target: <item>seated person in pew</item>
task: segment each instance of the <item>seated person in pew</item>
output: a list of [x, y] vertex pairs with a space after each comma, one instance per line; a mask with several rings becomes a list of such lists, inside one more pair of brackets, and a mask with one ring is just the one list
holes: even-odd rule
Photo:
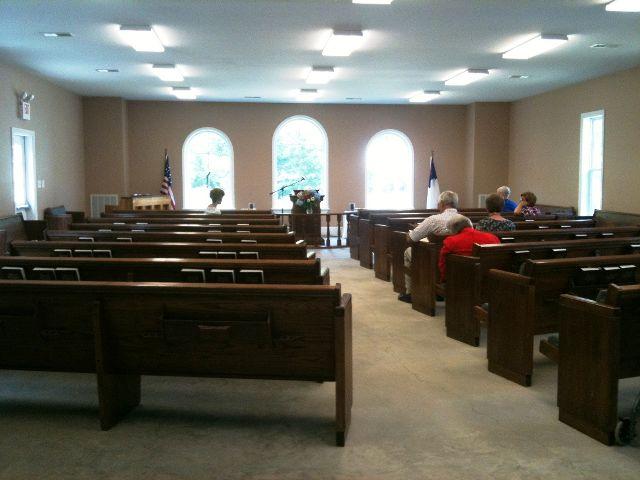
[[539, 208], [535, 206], [537, 201], [536, 195], [532, 192], [525, 192], [521, 194], [521, 201], [514, 210], [514, 214], [520, 214], [526, 217], [532, 217], [537, 216], [542, 214]]
[[489, 216], [477, 222], [476, 229], [480, 231], [512, 231], [516, 229], [515, 223], [510, 220], [503, 217], [499, 213], [503, 211], [504, 204], [504, 200], [499, 194], [491, 194], [487, 196], [485, 203]]
[[220, 188], [214, 188], [210, 190], [210, 196], [212, 203], [207, 206], [204, 213], [207, 214], [221, 215], [221, 210], [217, 207], [220, 205], [225, 194], [224, 190]]
[[509, 198], [511, 191], [510, 187], [506, 186], [502, 186], [497, 189], [496, 193], [504, 200], [504, 205], [502, 209], [502, 213], [513, 213], [516, 207], [517, 207], [517, 203]]
[[[436, 215], [430, 216], [417, 225], [415, 229], [411, 230], [407, 233], [407, 242], [416, 242], [428, 237], [438, 235], [442, 236], [448, 234], [447, 223], [452, 216], [457, 215], [458, 201], [458, 195], [452, 191], [444, 191], [439, 195], [438, 209], [441, 213]], [[398, 296], [399, 300], [407, 303], [411, 303], [411, 280], [410, 275], [406, 272], [405, 277], [405, 293]], [[411, 247], [409, 246], [404, 253], [404, 264], [407, 272], [410, 272], [411, 266]]]
[[445, 283], [446, 275], [446, 258], [448, 254], [455, 254], [467, 256], [471, 255], [474, 244], [500, 244], [499, 238], [492, 234], [475, 230], [470, 219], [460, 214], [455, 214], [448, 222], [447, 227], [451, 235], [444, 240], [439, 259], [439, 267], [441, 275], [441, 282]]

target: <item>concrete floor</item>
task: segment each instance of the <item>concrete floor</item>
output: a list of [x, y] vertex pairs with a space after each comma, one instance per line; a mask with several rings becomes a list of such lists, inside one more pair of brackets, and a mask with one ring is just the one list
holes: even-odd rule
[[[354, 404], [351, 430], [345, 449], [333, 446], [334, 384], [261, 381], [143, 377], [143, 404], [110, 432], [99, 431], [94, 376], [29, 372], [0, 371], [0, 478], [13, 480], [66, 478], [83, 479], [426, 479], [640, 479], [640, 447], [606, 447], [558, 421], [555, 400], [557, 368], [542, 357], [536, 357], [533, 387], [520, 387], [486, 371], [486, 348], [473, 348], [445, 337], [442, 306], [435, 318], [425, 316], [397, 301], [389, 283], [375, 280], [371, 271], [363, 269], [342, 250], [322, 251], [323, 263], [331, 267], [331, 280], [354, 296]], [[627, 399], [640, 389], [640, 382], [625, 382], [622, 389]]]

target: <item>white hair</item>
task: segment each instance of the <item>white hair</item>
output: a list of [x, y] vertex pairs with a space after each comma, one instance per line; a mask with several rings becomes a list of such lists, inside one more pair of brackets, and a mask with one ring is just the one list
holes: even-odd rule
[[447, 225], [447, 229], [450, 233], [455, 235], [465, 228], [474, 226], [471, 221], [468, 217], [460, 214], [455, 214], [448, 220]]
[[439, 199], [439, 203], [444, 206], [448, 206], [452, 208], [458, 208], [458, 196], [455, 192], [451, 191], [445, 191], [440, 194]]
[[502, 197], [506, 199], [510, 196], [511, 192], [511, 191], [510, 187], [506, 186], [502, 186], [497, 189], [497, 193], [501, 195]]

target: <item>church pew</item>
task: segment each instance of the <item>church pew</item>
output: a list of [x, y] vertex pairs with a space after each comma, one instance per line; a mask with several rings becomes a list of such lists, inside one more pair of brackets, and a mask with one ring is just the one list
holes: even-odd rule
[[595, 210], [593, 217], [599, 227], [600, 226], [635, 225], [640, 225], [640, 214], [636, 214], [603, 210]]
[[[214, 227], [217, 225], [235, 225], [239, 224], [260, 225], [279, 225], [281, 221], [277, 218], [261, 218], [225, 217], [219, 216], [215, 218], [207, 217], [208, 218], [186, 217], [159, 217], [129, 217], [115, 218], [103, 217], [86, 219], [85, 223], [123, 223], [127, 224], [136, 223], [146, 223], [153, 224], [157, 223], [166, 224], [179, 224], [183, 223], [207, 225], [212, 225]], [[84, 222], [75, 222], [79, 224]]]
[[238, 257], [242, 257], [243, 252], [257, 252], [260, 259], [297, 259], [314, 258], [315, 253], [307, 251], [306, 243], [282, 244], [206, 243], [147, 242], [93, 242], [15, 241], [11, 245], [11, 251], [14, 255], [50, 257], [64, 254], [64, 252], [59, 253], [55, 252], [69, 250], [72, 254], [78, 250], [108, 250], [114, 258], [162, 257], [183, 258], [210, 258], [221, 252], [235, 252]]
[[[329, 284], [329, 272], [327, 268], [321, 269], [320, 259], [288, 260], [228, 259], [133, 258], [47, 257], [3, 256], [0, 260], [0, 278], [5, 271], [2, 267], [21, 268], [27, 280], [62, 279], [61, 275], [69, 274], [69, 270], [61, 271], [55, 269], [76, 269], [81, 281], [183, 282], [200, 281], [210, 283], [222, 282], [227, 283], [257, 283], [251, 281], [261, 274], [254, 275], [251, 271], [260, 271], [264, 281], [258, 283], [275, 284]], [[223, 280], [213, 270], [233, 271], [233, 282], [225, 271]], [[5, 270], [15, 274], [16, 270]]]
[[10, 244], [14, 240], [39, 240], [44, 239], [44, 232], [46, 228], [46, 222], [34, 220], [24, 220], [22, 214], [15, 214], [10, 216], [0, 217], [0, 230], [4, 230], [3, 240], [0, 244], [0, 255], [5, 255], [9, 253]]
[[277, 218], [271, 211], [241, 210], [223, 210], [221, 215], [217, 215], [204, 213], [204, 210], [116, 210], [101, 213], [101, 217], [106, 218], [124, 218], [147, 217], [163, 217], [210, 218], [238, 217], [253, 218]]
[[337, 445], [344, 446], [350, 424], [352, 400], [352, 342], [351, 295], [341, 293], [340, 285], [245, 285], [95, 282], [31, 282], [2, 280], [0, 284], [0, 368], [11, 369], [96, 373], [101, 428], [108, 431], [139, 404], [141, 399], [141, 375], [240, 378], [335, 382], [335, 432]]
[[112, 231], [108, 232], [80, 230], [47, 230], [45, 234], [47, 240], [58, 241], [72, 241], [81, 238], [91, 238], [95, 241], [115, 241], [119, 238], [128, 238], [133, 242], [210, 242], [215, 244], [214, 240], [220, 240], [224, 243], [230, 242], [240, 243], [244, 240], [255, 241], [259, 243], [295, 243], [294, 232], [280, 233], [251, 233], [229, 232], [216, 233], [196, 232], [139, 232], [135, 231], [121, 232]]
[[[478, 346], [480, 338], [480, 324], [474, 313], [474, 307], [489, 301], [490, 292], [494, 287], [488, 277], [489, 270], [494, 269], [518, 273], [527, 260], [538, 260], [559, 258], [594, 257], [600, 256], [640, 254], [640, 238], [622, 238], [620, 239], [600, 239], [583, 240], [490, 245], [475, 245], [471, 256], [449, 255], [447, 263], [445, 322], [447, 336], [473, 346]], [[421, 302], [421, 294], [425, 289], [419, 287], [415, 302]]]
[[359, 217], [354, 214], [349, 214], [347, 217], [347, 243], [349, 247], [351, 259], [358, 260], [359, 251], [358, 240], [358, 223]]
[[638, 283], [638, 269], [640, 265], [640, 254], [567, 258], [547, 260], [526, 260], [523, 274], [519, 274], [497, 270], [490, 270], [488, 278], [489, 289], [488, 329], [487, 342], [489, 371], [524, 386], [530, 386], [533, 372], [533, 361], [534, 335], [557, 332], [559, 328], [558, 303], [561, 294], [568, 293], [587, 298], [595, 298], [599, 290], [606, 288], [610, 283], [623, 284]]
[[559, 300], [560, 340], [558, 379], [558, 394], [559, 420], [607, 445], [614, 444], [616, 427], [618, 423], [618, 383], [620, 379], [640, 376], [640, 285], [619, 286], [610, 284], [605, 302], [599, 303], [575, 296], [563, 294]]
[[74, 223], [69, 226], [71, 230], [91, 230], [93, 231], [100, 230], [123, 231], [142, 230], [150, 232], [155, 231], [180, 231], [203, 232], [228, 232], [247, 231], [255, 233], [286, 233], [289, 228], [285, 225], [210, 225], [184, 223], [176, 224], [173, 223], [169, 224], [158, 223], [138, 224], [87, 223]]

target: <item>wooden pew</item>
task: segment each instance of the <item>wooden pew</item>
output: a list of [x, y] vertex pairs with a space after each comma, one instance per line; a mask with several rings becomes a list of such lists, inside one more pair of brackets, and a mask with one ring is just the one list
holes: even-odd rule
[[236, 210], [232, 211], [228, 210], [223, 210], [221, 215], [206, 214], [201, 210], [115, 210], [108, 212], [103, 212], [100, 217], [108, 218], [155, 217], [178, 217], [214, 218], [234, 217], [257, 218], [277, 218], [271, 211], [267, 211], [245, 210], [247, 211]]
[[[473, 346], [478, 346], [480, 338], [480, 324], [475, 307], [489, 301], [490, 294], [494, 287], [488, 278], [489, 270], [494, 269], [518, 273], [527, 260], [536, 260], [560, 258], [574, 258], [619, 255], [640, 254], [640, 237], [624, 238], [596, 239], [492, 245], [475, 245], [471, 256], [450, 255], [447, 261], [446, 303], [445, 318], [447, 336]], [[418, 302], [427, 301], [420, 296], [426, 289], [420, 287], [414, 301]]]
[[347, 217], [347, 244], [349, 245], [350, 253], [350, 258], [357, 260], [359, 255], [358, 228], [358, 224], [359, 216], [350, 213]]
[[140, 375], [180, 376], [291, 380], [319, 382], [332, 381], [336, 383], [335, 430], [337, 446], [344, 446], [350, 424], [352, 400], [352, 344], [351, 295], [341, 293], [339, 285], [224, 285], [157, 283], [83, 282], [29, 282], [0, 280], [0, 321], [3, 328], [0, 337], [0, 368], [11, 369], [96, 373], [101, 429], [108, 430], [138, 405], [141, 399]]
[[606, 301], [602, 303], [574, 296], [563, 294], [559, 300], [560, 342], [558, 381], [559, 420], [607, 445], [613, 445], [618, 424], [618, 379], [640, 376], [640, 285], [621, 286], [609, 285]]
[[213, 228], [219, 225], [235, 225], [239, 224], [260, 225], [279, 225], [281, 221], [277, 218], [233, 217], [228, 216], [213, 218], [183, 217], [172, 216], [170, 217], [139, 217], [129, 217], [115, 218], [111, 217], [89, 218], [83, 223], [104, 223], [115, 224], [113, 223], [126, 224], [144, 223], [153, 224], [157, 223], [166, 224], [179, 224], [184, 223], [205, 225], [209, 225]]
[[4, 230], [3, 240], [0, 244], [0, 255], [5, 255], [9, 253], [9, 248], [12, 241], [17, 240], [39, 240], [44, 239], [44, 232], [46, 228], [46, 222], [34, 220], [30, 221], [25, 220], [21, 214], [16, 214], [0, 218], [0, 230]]
[[608, 226], [631, 225], [640, 225], [640, 215], [636, 214], [603, 210], [595, 210], [593, 217], [597, 225], [606, 227]]
[[[0, 258], [0, 277], [4, 271], [3, 267], [22, 268], [27, 280], [62, 279], [67, 275], [76, 273], [68, 269], [76, 269], [80, 280], [85, 281], [168, 282], [195, 282], [195, 277], [202, 276], [201, 282], [214, 283], [318, 284], [329, 284], [329, 270], [321, 268], [320, 259], [288, 260], [230, 259], [218, 259], [142, 258], [131, 258], [39, 257], [5, 256]], [[263, 282], [253, 282], [257, 276], [262, 276]], [[224, 274], [212, 270], [224, 270]], [[233, 271], [233, 279], [228, 273]]]
[[587, 298], [595, 298], [599, 290], [607, 287], [609, 283], [625, 284], [638, 282], [638, 268], [640, 264], [640, 254], [569, 258], [546, 260], [526, 260], [523, 275], [491, 269], [488, 281], [491, 286], [489, 291], [488, 332], [487, 338], [489, 371], [524, 386], [530, 386], [533, 372], [534, 335], [557, 332], [559, 328], [558, 303], [561, 294], [568, 293]]
[[84, 230], [46, 230], [46, 240], [57, 241], [72, 241], [82, 238], [91, 238], [95, 241], [115, 241], [119, 238], [127, 238], [134, 242], [208, 242], [215, 243], [216, 240], [220, 240], [224, 243], [240, 243], [244, 240], [253, 240], [259, 243], [295, 243], [294, 232], [280, 233], [251, 233], [229, 232], [216, 233], [196, 232], [155, 232], [139, 231], [119, 232], [114, 231], [108, 232]]
[[307, 252], [306, 243], [283, 244], [200, 243], [136, 242], [59, 242], [49, 241], [45, 242], [37, 241], [14, 241], [11, 245], [11, 250], [14, 255], [51, 257], [61, 255], [66, 252], [57, 253], [56, 251], [70, 250], [72, 254], [78, 250], [109, 250], [114, 258], [162, 257], [183, 258], [210, 258], [220, 252], [235, 252], [240, 258], [243, 252], [257, 252], [260, 259], [297, 259], [314, 258], [314, 252]]
[[65, 229], [70, 224], [76, 222], [85, 222], [85, 214], [81, 211], [69, 211], [62, 205], [46, 208], [44, 210], [44, 219], [49, 229]]
[[286, 233], [289, 228], [285, 225], [234, 225], [230, 224], [220, 225], [210, 225], [183, 223], [178, 224], [172, 223], [168, 224], [158, 223], [142, 224], [138, 223], [134, 224], [90, 223], [74, 223], [69, 226], [71, 230], [95, 231], [100, 230], [123, 231], [129, 232], [133, 230], [142, 230], [150, 232], [157, 231], [180, 231], [203, 232], [229, 232], [246, 231], [256, 233]]

